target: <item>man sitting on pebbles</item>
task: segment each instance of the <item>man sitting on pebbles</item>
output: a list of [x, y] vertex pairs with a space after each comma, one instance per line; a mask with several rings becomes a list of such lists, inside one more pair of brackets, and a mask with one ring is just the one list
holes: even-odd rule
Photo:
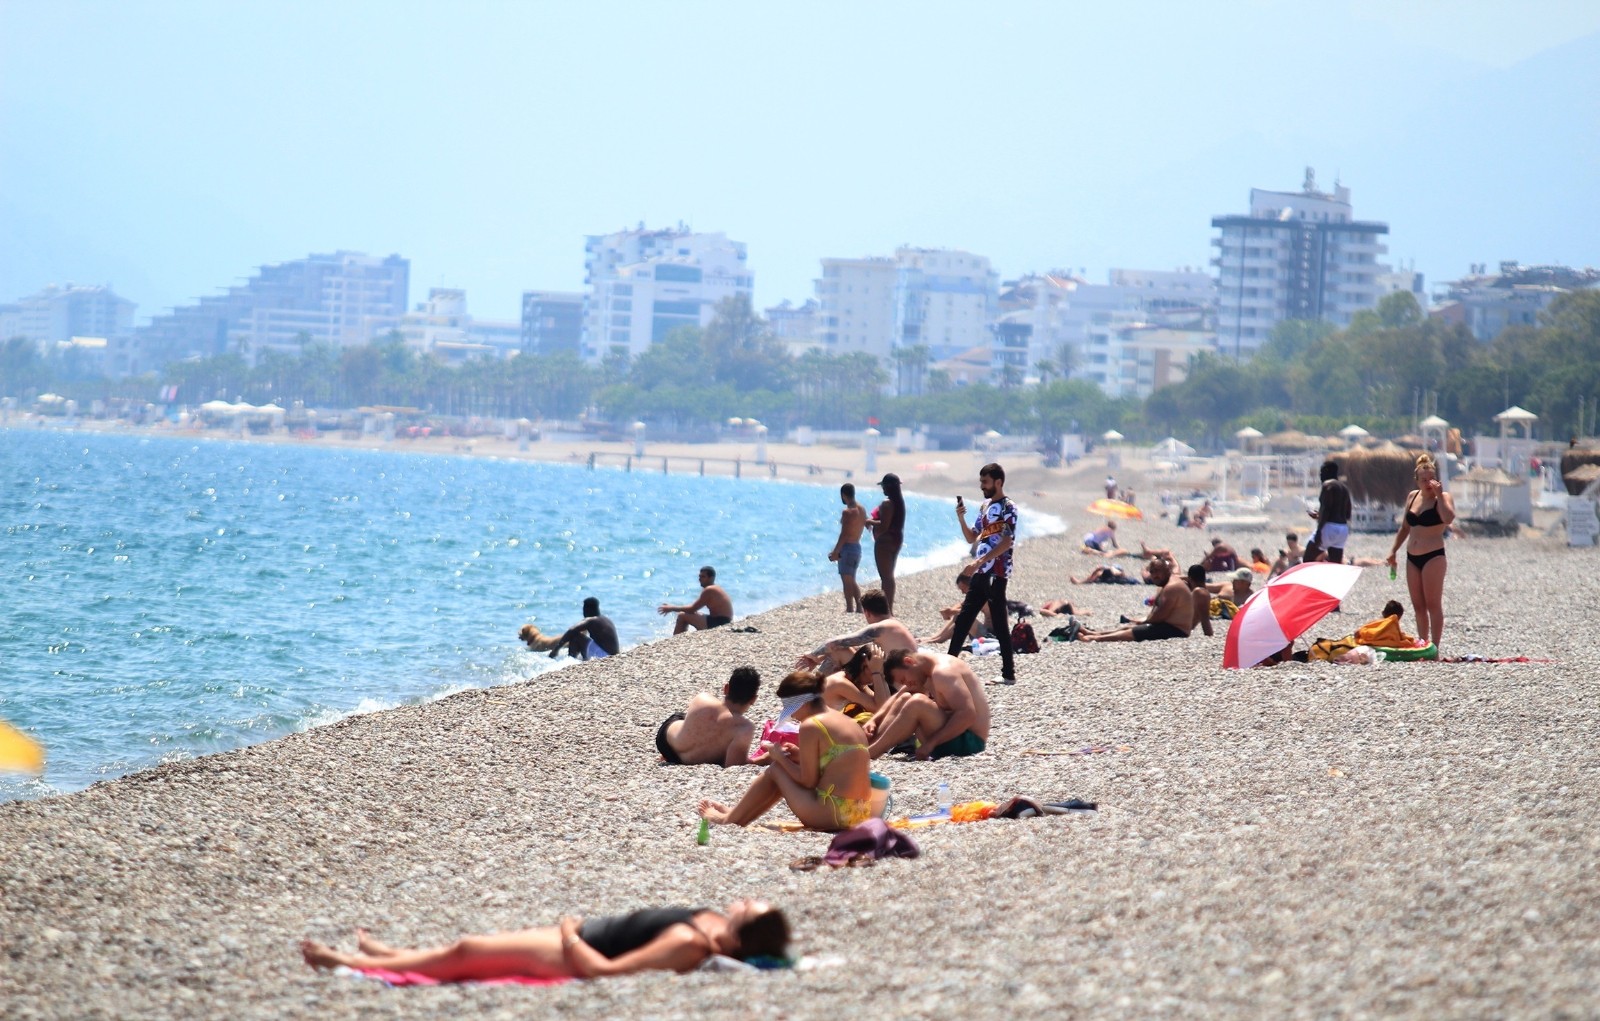
[[754, 737], [754, 724], [745, 716], [755, 699], [760, 683], [759, 672], [748, 666], [734, 669], [720, 699], [704, 691], [695, 695], [684, 712], [675, 713], [662, 723], [656, 735], [656, 745], [665, 764], [672, 765], [714, 764], [728, 767], [748, 764], [748, 750]]
[[991, 724], [990, 709], [983, 688], [970, 666], [959, 658], [947, 654], [897, 650], [888, 654], [884, 669], [889, 682], [901, 688], [866, 726], [870, 757], [876, 759], [903, 742], [915, 738], [917, 742], [914, 759], [923, 760], [975, 755], [985, 750]]
[[1078, 641], [1093, 642], [1120, 641], [1151, 641], [1188, 637], [1196, 624], [1200, 624], [1208, 636], [1213, 634], [1210, 622], [1210, 593], [1205, 587], [1204, 569], [1198, 571], [1199, 584], [1196, 588], [1190, 579], [1173, 577], [1173, 566], [1169, 561], [1157, 559], [1150, 563], [1152, 582], [1162, 587], [1146, 619], [1115, 630], [1096, 632], [1081, 628], [1077, 635]]
[[913, 650], [917, 648], [916, 638], [904, 624], [889, 614], [889, 606], [886, 594], [881, 589], [871, 589], [861, 595], [860, 604], [867, 625], [856, 632], [828, 639], [811, 652], [798, 657], [796, 666], [815, 670], [820, 674], [826, 675], [838, 669], [852, 658], [855, 649], [870, 642], [875, 643], [886, 652], [902, 649]]
[[680, 634], [689, 629], [703, 630], [723, 626], [732, 622], [733, 614], [731, 598], [723, 588], [715, 583], [716, 572], [710, 565], [700, 568], [698, 579], [703, 591], [693, 603], [685, 605], [661, 604], [657, 612], [664, 615], [676, 614], [673, 635]]

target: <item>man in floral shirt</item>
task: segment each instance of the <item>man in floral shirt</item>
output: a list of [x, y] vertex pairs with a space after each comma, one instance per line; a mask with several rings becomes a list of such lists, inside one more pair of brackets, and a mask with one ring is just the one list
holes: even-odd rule
[[1002, 681], [1007, 684], [1015, 683], [1014, 655], [1007, 618], [1006, 589], [1012, 570], [1012, 550], [1015, 540], [1018, 519], [1016, 507], [1003, 493], [1005, 472], [998, 463], [989, 463], [979, 470], [979, 484], [985, 499], [972, 526], [966, 521], [964, 501], [958, 495], [956, 510], [965, 540], [973, 544], [974, 559], [961, 572], [970, 578], [970, 586], [955, 622], [949, 653], [958, 656], [973, 623], [985, 605], [989, 607], [1002, 658]]

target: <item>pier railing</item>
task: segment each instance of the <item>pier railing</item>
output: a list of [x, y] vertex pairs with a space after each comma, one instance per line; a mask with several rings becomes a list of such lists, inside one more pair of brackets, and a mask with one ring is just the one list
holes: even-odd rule
[[689, 455], [635, 455], [612, 452], [590, 451], [586, 465], [591, 471], [599, 465], [618, 465], [628, 472], [730, 475], [736, 478], [788, 478], [818, 480], [833, 476], [846, 480], [854, 477], [854, 470], [819, 465], [769, 460], [760, 463], [753, 459], [693, 456]]

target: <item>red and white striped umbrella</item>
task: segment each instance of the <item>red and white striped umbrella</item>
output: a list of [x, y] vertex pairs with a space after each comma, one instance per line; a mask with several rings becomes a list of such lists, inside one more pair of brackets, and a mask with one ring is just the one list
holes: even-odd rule
[[1312, 562], [1290, 568], [1252, 595], [1236, 613], [1226, 637], [1223, 666], [1227, 668], [1248, 668], [1278, 652], [1317, 623], [1342, 601], [1358, 579], [1362, 569], [1343, 563]]

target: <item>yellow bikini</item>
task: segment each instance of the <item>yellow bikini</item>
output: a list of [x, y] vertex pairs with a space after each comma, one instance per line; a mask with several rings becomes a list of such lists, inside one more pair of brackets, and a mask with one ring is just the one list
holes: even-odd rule
[[[819, 788], [816, 792], [819, 802], [832, 807], [836, 824], [843, 830], [860, 824], [871, 816], [870, 799], [844, 798], [834, 795], [837, 784], [830, 784], [826, 791]], [[855, 750], [868, 751], [866, 744], [838, 744], [821, 721], [813, 718], [829, 744], [819, 758], [819, 770], [825, 770], [839, 755]]]

